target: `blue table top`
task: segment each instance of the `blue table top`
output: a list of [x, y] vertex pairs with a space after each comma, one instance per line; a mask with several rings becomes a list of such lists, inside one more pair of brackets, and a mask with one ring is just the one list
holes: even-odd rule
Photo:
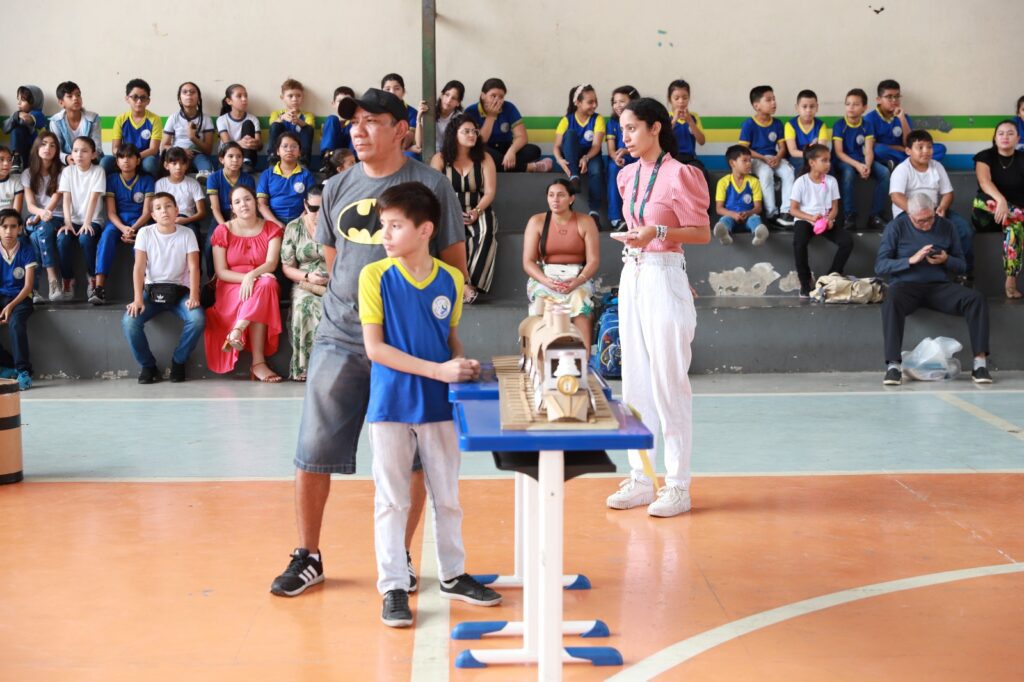
[[[499, 396], [498, 384], [492, 363], [481, 363], [481, 375], [477, 381], [449, 384], [449, 401], [454, 403], [464, 400], [498, 400]], [[607, 399], [612, 401], [612, 392], [611, 388], [602, 376], [597, 372], [593, 373], [597, 378]]]
[[476, 451], [594, 450], [651, 449], [655, 441], [650, 431], [618, 402], [610, 401], [611, 410], [618, 417], [620, 426], [615, 430], [573, 430], [553, 431], [537, 430], [505, 431], [501, 429], [499, 405], [497, 400], [461, 400], [454, 403], [454, 418], [459, 438], [460, 449], [467, 452]]

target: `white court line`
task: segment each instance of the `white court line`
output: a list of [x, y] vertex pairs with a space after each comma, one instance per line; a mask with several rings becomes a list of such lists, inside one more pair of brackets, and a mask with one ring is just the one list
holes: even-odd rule
[[1024, 440], [1024, 429], [972, 403], [953, 395], [939, 393], [935, 395], [945, 402], [956, 407], [989, 424], [1021, 440]]
[[411, 682], [436, 682], [449, 680], [450, 602], [440, 597], [438, 569], [436, 558], [436, 540], [433, 530], [433, 513], [431, 505], [427, 503], [423, 520], [423, 533], [418, 588], [415, 599], [415, 627]]
[[[694, 473], [692, 478], [748, 478], [771, 477], [815, 477], [927, 475], [975, 475], [1024, 474], [1024, 468], [1007, 468], [1003, 469], [955, 469], [885, 470], [815, 471], [749, 472], [712, 472]], [[295, 476], [263, 477], [90, 477], [48, 477], [44, 475], [30, 475], [25, 478], [24, 483], [201, 483], [214, 482], [218, 483], [247, 482], [292, 482]], [[513, 480], [513, 473], [460, 475], [460, 481]], [[622, 479], [629, 472], [585, 474], [577, 478], [610, 479]], [[372, 481], [372, 475], [335, 475], [331, 478], [335, 482], [354, 481]]]
[[621, 682], [651, 679], [715, 647], [756, 631], [794, 618], [848, 603], [906, 590], [932, 586], [981, 577], [1024, 572], [1024, 563], [1010, 563], [929, 574], [853, 588], [789, 604], [728, 623], [673, 644], [610, 677], [609, 681]]

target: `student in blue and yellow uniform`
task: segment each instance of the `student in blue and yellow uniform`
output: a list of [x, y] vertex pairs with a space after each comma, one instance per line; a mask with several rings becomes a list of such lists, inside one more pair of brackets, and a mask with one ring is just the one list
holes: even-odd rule
[[1016, 108], [1016, 114], [1015, 121], [1020, 142], [1018, 142], [1016, 149], [1019, 150], [1024, 150], [1024, 95], [1017, 99]]
[[280, 159], [276, 165], [261, 174], [257, 187], [257, 196], [261, 215], [267, 220], [275, 223], [282, 227], [299, 216], [304, 211], [304, 200], [307, 192], [316, 182], [311, 172], [299, 163], [300, 143], [298, 136], [290, 132], [282, 132], [279, 136], [276, 152]]
[[672, 131], [677, 140], [678, 150], [674, 156], [680, 163], [694, 166], [700, 169], [711, 195], [711, 179], [704, 164], [698, 159], [696, 152], [698, 145], [703, 146], [706, 140], [700, 117], [697, 113], [689, 109], [691, 92], [689, 83], [682, 79], [676, 79], [669, 84], [667, 91], [668, 108], [672, 112], [673, 120]]
[[341, 101], [348, 97], [355, 98], [354, 90], [346, 86], [338, 86], [334, 91], [332, 111], [336, 112], [325, 118], [322, 128], [321, 135], [320, 152], [323, 163], [322, 172], [329, 175], [327, 170], [331, 163], [330, 158], [336, 150], [343, 149], [353, 150], [351, 135], [351, 122], [342, 119], [336, 113]]
[[406, 93], [403, 77], [395, 72], [383, 76], [381, 83], [381, 89], [395, 95], [401, 102], [406, 111], [406, 119], [409, 124], [410, 128], [405, 140], [405, 152], [407, 156], [422, 160], [421, 150], [415, 146], [415, 136], [418, 120], [418, 112], [416, 108], [405, 103], [404, 97]]
[[14, 369], [14, 375], [4, 374], [5, 378], [17, 378], [20, 390], [26, 390], [32, 386], [27, 321], [33, 310], [32, 294], [34, 278], [39, 269], [34, 249], [19, 239], [23, 223], [20, 212], [13, 209], [2, 209], [0, 213], [0, 324], [9, 330], [11, 353], [0, 346], [0, 369]]
[[[891, 78], [880, 82], [877, 87], [876, 108], [864, 116], [874, 133], [874, 150], [876, 160], [886, 165], [890, 171], [898, 164], [907, 159], [907, 138], [913, 127], [913, 122], [903, 110], [900, 104], [902, 98], [900, 84]], [[941, 161], [946, 153], [946, 146], [935, 143], [933, 147], [933, 161]]]
[[462, 272], [431, 256], [429, 249], [435, 227], [441, 225], [441, 204], [431, 190], [420, 182], [407, 182], [386, 189], [377, 200], [384, 249], [388, 257], [365, 266], [359, 276], [359, 313], [367, 355], [371, 363], [367, 417], [372, 451], [375, 501], [374, 527], [378, 592], [383, 596], [382, 623], [391, 627], [407, 627], [414, 621], [407, 597], [412, 588], [405, 546], [406, 523], [410, 508], [411, 467], [418, 451], [433, 506], [441, 597], [483, 606], [495, 606], [501, 602], [501, 595], [477, 582], [465, 572], [465, 552], [462, 540], [462, 512], [458, 495], [460, 456], [448, 395], [447, 383], [471, 380], [479, 374], [479, 362], [463, 358], [463, 347], [456, 330], [462, 310]]
[[507, 88], [504, 82], [498, 78], [489, 78], [482, 85], [480, 100], [466, 108], [465, 113], [477, 123], [486, 150], [494, 159], [498, 171], [531, 172], [549, 172], [552, 168], [551, 159], [541, 159], [541, 151], [538, 146], [529, 143], [525, 124], [519, 111], [514, 104], [506, 100]]
[[756, 115], [743, 122], [738, 143], [750, 148], [753, 160], [753, 171], [765, 191], [763, 196], [766, 220], [775, 222], [782, 227], [793, 227], [794, 221], [788, 212], [788, 206], [783, 203], [781, 213], [777, 203], [774, 190], [775, 176], [781, 180], [781, 196], [785, 203], [790, 195], [795, 177], [792, 166], [785, 160], [786, 149], [783, 124], [773, 117], [778, 105], [772, 86], [762, 85], [750, 89], [750, 101]]
[[311, 163], [312, 146], [315, 123], [315, 116], [310, 112], [301, 111], [304, 100], [304, 85], [297, 80], [289, 78], [282, 83], [280, 99], [286, 108], [273, 111], [269, 119], [269, 148], [276, 152], [280, 135], [285, 132], [290, 132], [294, 134], [300, 145], [300, 155], [301, 163], [307, 166]]
[[863, 89], [856, 88], [849, 91], [845, 99], [845, 116], [833, 125], [834, 152], [839, 180], [842, 206], [845, 218], [844, 228], [853, 230], [856, 226], [855, 183], [858, 177], [865, 181], [874, 174], [877, 181], [867, 228], [881, 230], [886, 224], [880, 217], [887, 199], [890, 173], [887, 166], [874, 159], [874, 132], [872, 126], [863, 116], [867, 103], [867, 96]]
[[126, 85], [126, 101], [130, 108], [115, 118], [112, 134], [112, 155], [101, 158], [101, 165], [106, 173], [110, 175], [118, 171], [117, 152], [121, 146], [127, 144], [134, 145], [140, 157], [143, 171], [155, 179], [159, 174], [161, 169], [159, 149], [162, 136], [162, 121], [158, 116], [146, 108], [150, 101], [151, 89], [148, 83], [141, 79], [132, 79]]
[[769, 237], [768, 228], [762, 224], [760, 216], [763, 198], [761, 186], [757, 178], [751, 175], [752, 157], [749, 148], [737, 144], [729, 147], [726, 152], [726, 159], [731, 172], [719, 180], [716, 187], [715, 210], [719, 217], [712, 234], [724, 245], [731, 244], [733, 240], [731, 236], [735, 229], [743, 227], [754, 234], [752, 245], [757, 246], [762, 245]]
[[140, 158], [139, 150], [131, 143], [125, 143], [118, 148], [114, 156], [120, 172], [107, 176], [105, 196], [108, 220], [99, 239], [96, 258], [96, 277], [95, 298], [92, 302], [97, 305], [105, 303], [107, 277], [112, 268], [118, 243], [134, 244], [137, 231], [149, 222], [152, 197], [155, 191], [155, 181], [151, 176], [139, 172]]
[[608, 202], [608, 216], [613, 229], [618, 229], [623, 225], [622, 206], [622, 198], [618, 190], [617, 177], [620, 169], [636, 161], [634, 157], [630, 156], [625, 146], [619, 117], [626, 106], [632, 101], [641, 97], [636, 88], [630, 85], [625, 85], [614, 89], [611, 100], [612, 115], [608, 121], [608, 126], [606, 135], [608, 158], [606, 166], [607, 170]]
[[569, 100], [566, 114], [557, 124], [553, 151], [558, 165], [578, 188], [581, 175], [587, 175], [589, 215], [599, 222], [599, 212], [603, 203], [605, 190], [604, 167], [601, 157], [601, 146], [607, 129], [604, 118], [596, 113], [597, 95], [591, 84], [581, 84], [569, 90]]
[[[831, 148], [831, 131], [824, 122], [816, 117], [818, 110], [818, 99], [815, 92], [811, 90], [801, 90], [798, 94], [796, 104], [797, 115], [789, 120], [784, 127], [784, 137], [795, 171], [799, 172], [804, 162], [804, 149], [813, 144], [819, 144]], [[788, 197], [782, 198], [788, 201]]]

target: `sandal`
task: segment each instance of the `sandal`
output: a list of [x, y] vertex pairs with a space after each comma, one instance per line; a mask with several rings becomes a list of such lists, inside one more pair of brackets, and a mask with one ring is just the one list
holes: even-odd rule
[[[282, 377], [272, 370], [268, 364], [264, 361], [252, 365], [250, 369], [250, 380], [255, 381], [259, 381], [265, 383], [279, 383], [282, 381]], [[257, 376], [254, 368], [261, 365], [265, 366], [270, 372], [270, 374], [262, 378]]]
[[1017, 289], [1016, 283], [1006, 283], [1004, 287], [1005, 295], [1007, 299], [1017, 299], [1024, 298], [1024, 293]]
[[243, 335], [244, 331], [244, 327], [235, 326], [231, 329], [226, 338], [222, 346], [222, 352], [230, 352], [232, 349], [239, 352], [243, 351], [245, 347], [244, 339]]
[[477, 298], [479, 294], [479, 290], [472, 286], [473, 285], [465, 284], [463, 292], [463, 302], [466, 304], [470, 304], [474, 303]]

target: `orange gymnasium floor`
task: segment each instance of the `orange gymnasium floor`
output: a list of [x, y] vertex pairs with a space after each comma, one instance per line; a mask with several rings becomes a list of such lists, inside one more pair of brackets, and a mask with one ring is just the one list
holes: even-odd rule
[[[565, 570], [587, 574], [594, 589], [564, 592], [565, 619], [603, 619], [613, 633], [606, 641], [566, 636], [566, 644], [616, 646], [626, 659], [622, 668], [566, 665], [565, 680], [1023, 680], [1024, 660], [1024, 376], [1004, 374], [990, 390], [978, 390], [967, 380], [881, 391], [875, 374], [696, 378], [693, 513], [674, 519], [649, 519], [642, 509], [614, 513], [603, 505], [619, 476], [575, 479], [566, 486]], [[328, 581], [291, 600], [269, 595], [269, 581], [286, 566], [295, 538], [290, 465], [302, 389], [215, 381], [148, 387], [115, 382], [44, 383], [22, 396], [26, 481], [0, 489], [0, 680], [515, 680], [536, 678], [535, 667], [454, 668], [461, 649], [518, 646], [516, 638], [449, 641], [451, 627], [466, 620], [520, 620], [521, 591], [505, 588], [503, 606], [485, 609], [439, 599], [431, 533], [421, 530], [412, 546], [421, 579], [414, 630], [383, 627], [375, 581], [368, 448], [360, 450], [360, 476], [335, 479], [321, 544]], [[471, 453], [463, 461], [464, 534], [470, 572], [511, 572], [513, 485], [482, 453]], [[145, 413], [146, 429], [131, 429]]]

